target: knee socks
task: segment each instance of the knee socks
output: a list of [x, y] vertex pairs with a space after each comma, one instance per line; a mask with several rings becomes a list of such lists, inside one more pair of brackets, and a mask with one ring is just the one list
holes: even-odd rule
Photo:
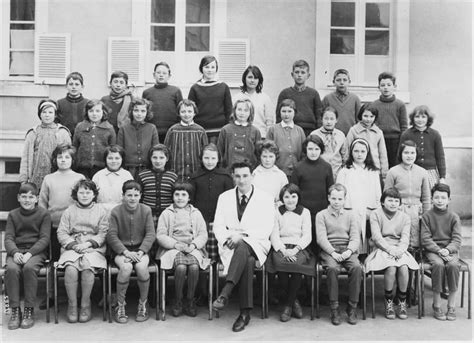
[[186, 265], [184, 265], [180, 264], [175, 267], [175, 273], [174, 271], [175, 281], [175, 296], [177, 300], [182, 300], [183, 296], [183, 291], [186, 273], [187, 269]]
[[187, 288], [187, 299], [191, 301], [194, 297], [195, 291], [199, 278], [199, 266], [197, 265], [191, 265], [189, 266], [188, 267], [188, 274], [187, 279], [188, 277], [187, 283], [188, 287]]
[[388, 301], [388, 300], [392, 301], [393, 299], [393, 290], [385, 290], [385, 300]]
[[85, 307], [90, 306], [91, 301], [90, 297], [94, 283], [94, 273], [90, 270], [83, 270], [81, 273], [81, 289], [82, 293], [81, 302], [81, 307]]
[[147, 280], [142, 280], [139, 278], [138, 277], [137, 282], [140, 294], [140, 300], [142, 303], [146, 301], [148, 297], [149, 290], [150, 278], [146, 279]]

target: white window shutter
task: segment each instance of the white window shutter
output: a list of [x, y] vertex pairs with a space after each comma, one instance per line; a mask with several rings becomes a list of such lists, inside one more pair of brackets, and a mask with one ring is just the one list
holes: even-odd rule
[[140, 86], [145, 86], [144, 64], [144, 42], [142, 38], [120, 37], [110, 37], [108, 41], [108, 81], [111, 74], [115, 71], [122, 71], [128, 74], [129, 78], [129, 85]]
[[218, 71], [220, 80], [227, 83], [230, 86], [239, 86], [241, 83], [241, 78], [243, 72], [249, 64], [250, 59], [249, 56], [249, 39], [223, 39], [218, 41], [218, 57], [219, 67]]
[[65, 84], [65, 78], [70, 72], [70, 34], [66, 33], [62, 34], [57, 34], [50, 33], [46, 34], [37, 34], [35, 38], [35, 48], [34, 79], [35, 83], [46, 84]]

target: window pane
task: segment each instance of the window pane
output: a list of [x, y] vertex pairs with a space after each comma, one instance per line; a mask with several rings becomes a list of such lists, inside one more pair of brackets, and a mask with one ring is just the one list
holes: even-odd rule
[[151, 11], [151, 23], [175, 23], [175, 0], [152, 0]]
[[10, 52], [10, 61], [9, 76], [32, 76], [34, 72], [34, 52]]
[[365, 55], [389, 55], [389, 31], [381, 31], [367, 30], [365, 34]]
[[331, 26], [340, 26], [351, 27], [355, 26], [355, 3], [351, 2], [332, 2], [331, 7]]
[[390, 19], [390, 5], [387, 3], [366, 3], [366, 27], [370, 27], [387, 28], [389, 27]]
[[10, 21], [35, 21], [35, 0], [10, 0]]
[[186, 5], [186, 23], [210, 23], [210, 0], [187, 0]]
[[151, 43], [150, 48], [153, 51], [175, 51], [175, 27], [151, 27], [150, 42]]
[[330, 54], [354, 54], [355, 34], [355, 30], [347, 30], [331, 29], [331, 33]]
[[186, 51], [209, 51], [209, 40], [210, 34], [209, 27], [186, 27]]
[[30, 30], [22, 29], [19, 30], [13, 29], [11, 30], [10, 31], [10, 48], [13, 49], [34, 49], [34, 30]]

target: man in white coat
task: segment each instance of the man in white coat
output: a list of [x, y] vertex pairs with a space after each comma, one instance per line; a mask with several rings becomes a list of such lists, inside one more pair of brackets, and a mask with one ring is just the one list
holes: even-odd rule
[[218, 199], [213, 229], [218, 243], [219, 254], [224, 267], [224, 274], [227, 274], [225, 285], [217, 299], [213, 303], [213, 308], [218, 311], [224, 308], [234, 287], [239, 284], [240, 315], [234, 323], [232, 328], [234, 332], [242, 331], [250, 320], [250, 311], [253, 307], [253, 275], [256, 260], [261, 266], [265, 261], [271, 245], [270, 237], [275, 221], [275, 211], [273, 198], [262, 191], [253, 187], [251, 166], [245, 162], [238, 162], [231, 166], [232, 176], [236, 187], [221, 194]]

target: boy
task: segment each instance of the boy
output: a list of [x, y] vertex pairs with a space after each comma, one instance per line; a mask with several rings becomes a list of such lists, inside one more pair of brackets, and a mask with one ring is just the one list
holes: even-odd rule
[[68, 128], [72, 136], [74, 132], [76, 125], [84, 119], [85, 107], [86, 103], [90, 100], [83, 97], [82, 93], [84, 86], [83, 76], [78, 72], [71, 72], [66, 78], [66, 85], [67, 93], [66, 97], [58, 100], [57, 116], [60, 123]]
[[[34, 324], [34, 307], [37, 291], [38, 273], [47, 257], [46, 250], [50, 242], [51, 219], [50, 215], [46, 209], [36, 206], [38, 202], [38, 189], [34, 183], [25, 183], [20, 186], [17, 197], [20, 207], [11, 211], [8, 216], [6, 226], [4, 243], [7, 253], [5, 281], [7, 293], [9, 297], [12, 311], [11, 317], [8, 323], [8, 329], [13, 330], [20, 327], [26, 329], [31, 328]], [[20, 282], [23, 278], [24, 288], [24, 306], [23, 318], [20, 308]]]
[[122, 324], [127, 323], [128, 319], [125, 309], [125, 298], [130, 279], [131, 274], [134, 268], [137, 275], [137, 281], [140, 295], [137, 314], [135, 320], [140, 323], [147, 320], [149, 316], [146, 304], [148, 295], [150, 280], [150, 276], [148, 271], [149, 259], [148, 253], [154, 243], [155, 237], [155, 233], [151, 209], [146, 205], [139, 203], [142, 193], [142, 188], [140, 184], [133, 180], [128, 180], [122, 185], [123, 203], [115, 207], [111, 212], [109, 222], [109, 230], [107, 234], [107, 242], [116, 255], [114, 261], [119, 268], [119, 272], [117, 278], [117, 305], [114, 311], [114, 317], [115, 321]]
[[[425, 254], [427, 258], [432, 265], [432, 274], [431, 274], [433, 294], [433, 303], [434, 317], [439, 320], [448, 320], [452, 321], [456, 319], [455, 308], [455, 300], [458, 287], [460, 268], [458, 253], [460, 249], [462, 241], [461, 230], [461, 224], [459, 216], [447, 208], [450, 200], [450, 187], [442, 183], [438, 183], [431, 190], [433, 207], [422, 215], [421, 235], [422, 245], [426, 251]], [[447, 282], [449, 290], [447, 309], [446, 315], [440, 308], [442, 287], [445, 274], [447, 277]]]
[[342, 131], [346, 135], [351, 127], [356, 123], [356, 116], [361, 105], [359, 97], [355, 94], [348, 91], [348, 86], [351, 82], [349, 72], [345, 69], [338, 69], [334, 72], [333, 79], [333, 83], [336, 88], [335, 91], [325, 96], [322, 101], [323, 108], [330, 106], [334, 108], [339, 115], [339, 119], [336, 124], [336, 128]]
[[152, 120], [150, 122], [154, 124], [157, 128], [160, 142], [163, 142], [165, 138], [167, 130], [173, 125], [178, 122], [178, 118], [176, 116], [176, 109], [181, 100], [183, 100], [181, 90], [177, 87], [168, 84], [169, 79], [171, 76], [170, 66], [165, 62], [160, 62], [155, 65], [153, 76], [156, 82], [154, 86], [147, 89], [143, 92], [143, 98], [152, 102], [152, 106], [151, 110], [153, 114]]
[[[280, 92], [277, 103], [277, 110], [282, 99], [291, 99], [295, 101], [298, 110], [295, 116], [294, 123], [303, 128], [306, 136], [315, 129], [321, 127], [321, 112], [322, 106], [319, 94], [316, 90], [310, 87], [306, 86], [306, 82], [310, 76], [310, 68], [308, 63], [304, 60], [298, 60], [293, 63], [291, 76], [293, 77], [295, 83], [293, 87], [286, 88]], [[281, 115], [278, 110], [276, 111], [277, 124], [281, 121]]]
[[396, 78], [392, 73], [386, 72], [382, 72], [378, 77], [379, 90], [381, 94], [379, 98], [373, 102], [371, 107], [373, 107], [377, 109], [379, 113], [376, 123], [383, 132], [386, 145], [389, 167], [390, 168], [398, 164], [397, 155], [401, 135], [408, 127], [408, 122], [405, 104], [400, 100], [396, 98], [394, 93], [396, 88]]
[[329, 188], [329, 196], [328, 194], [329, 205], [327, 209], [323, 210], [316, 215], [316, 232], [317, 242], [321, 249], [320, 256], [323, 266], [327, 268], [327, 280], [331, 313], [331, 321], [333, 325], [339, 325], [341, 322], [339, 311], [338, 292], [338, 275], [342, 266], [348, 271], [349, 283], [348, 287], [349, 295], [348, 304], [346, 310], [348, 317], [348, 323], [354, 325], [357, 323], [357, 315], [356, 311], [359, 297], [362, 273], [362, 269], [358, 257], [358, 249], [360, 242], [360, 231], [356, 221], [351, 211], [343, 209], [346, 193], [346, 188], [341, 184], [336, 183]]
[[130, 122], [129, 115], [129, 108], [133, 97], [131, 92], [128, 88], [128, 74], [121, 71], [116, 71], [111, 74], [111, 76], [109, 84], [111, 89], [110, 94], [101, 98], [101, 100], [106, 106], [109, 111], [108, 116], [108, 120], [117, 134], [119, 128]]

